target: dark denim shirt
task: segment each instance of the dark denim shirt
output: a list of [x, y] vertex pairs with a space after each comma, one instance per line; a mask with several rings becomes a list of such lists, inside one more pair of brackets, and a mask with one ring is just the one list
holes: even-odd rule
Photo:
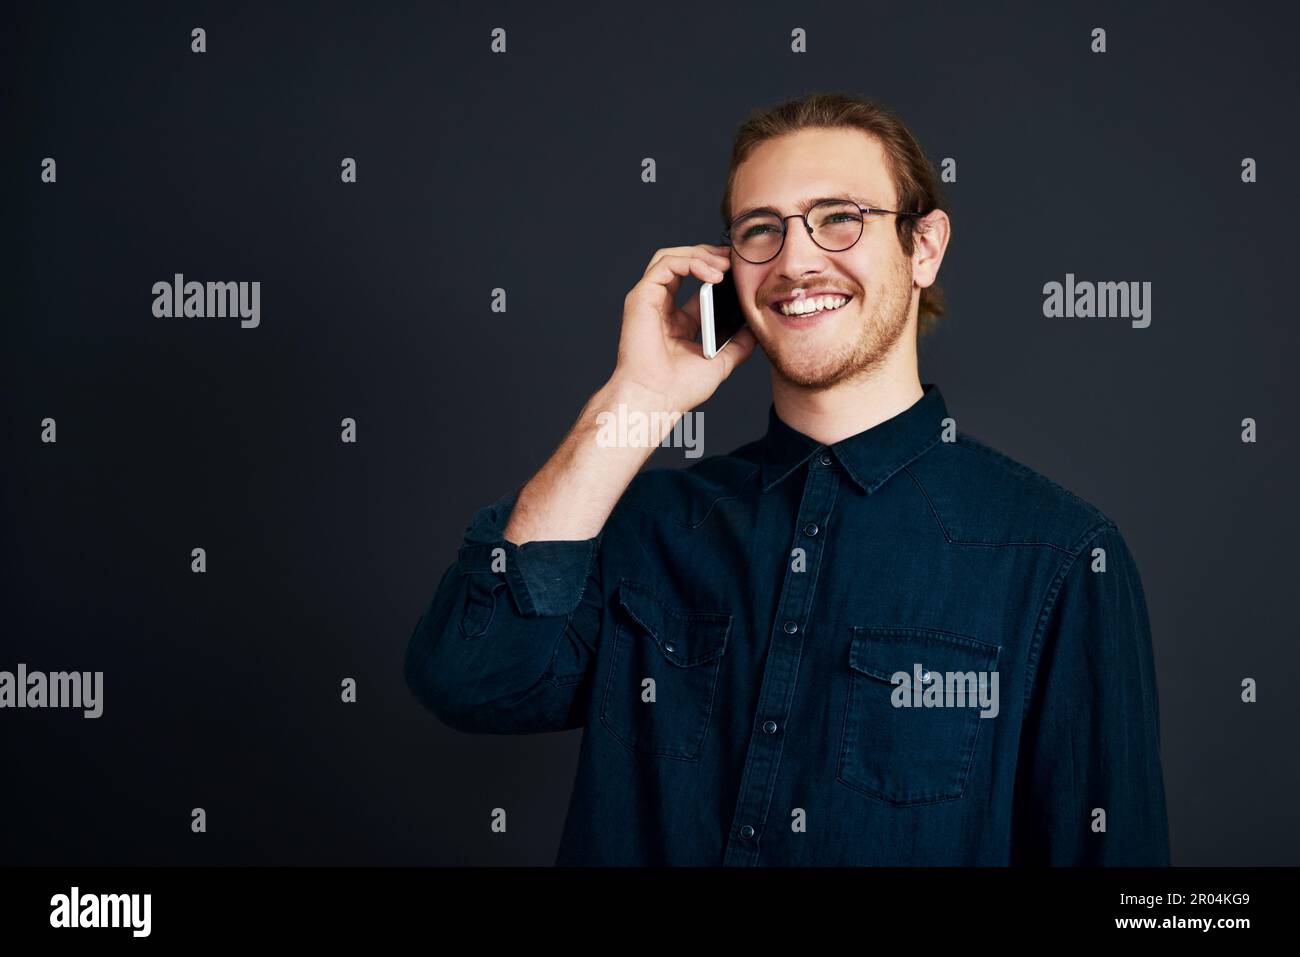
[[586, 728], [557, 865], [1166, 865], [1169, 855], [1152, 644], [1139, 573], [1115, 522], [1043, 476], [954, 429], [938, 387], [927, 383], [923, 398], [892, 419], [827, 447], [796, 431], [771, 410], [763, 439], [683, 469], [644, 470], [632, 481], [596, 539], [510, 544], [502, 538], [518, 489], [478, 513], [409, 641], [404, 671], [411, 691], [445, 724], [468, 733], [524, 733]]

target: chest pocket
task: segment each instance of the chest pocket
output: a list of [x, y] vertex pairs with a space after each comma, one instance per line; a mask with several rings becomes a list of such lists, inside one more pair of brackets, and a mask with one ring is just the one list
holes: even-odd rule
[[980, 688], [989, 697], [998, 691], [994, 679], [1000, 647], [976, 639], [935, 630], [906, 627], [854, 627], [848, 663], [848, 689], [837, 776], [842, 783], [869, 796], [894, 805], [928, 804], [960, 798], [965, 790], [981, 726], [994, 718], [981, 718]]
[[630, 750], [668, 758], [697, 760], [711, 721], [719, 673], [733, 616], [717, 612], [689, 612], [670, 605], [645, 585], [627, 580], [620, 582], [614, 610], [616, 626], [601, 708], [601, 723]]

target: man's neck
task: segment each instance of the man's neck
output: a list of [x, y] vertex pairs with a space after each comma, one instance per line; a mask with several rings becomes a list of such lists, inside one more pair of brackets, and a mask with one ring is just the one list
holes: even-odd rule
[[920, 382], [915, 349], [894, 349], [882, 365], [827, 389], [815, 391], [797, 386], [773, 375], [773, 401], [777, 415], [789, 426], [827, 446], [878, 425], [911, 407], [924, 393]]

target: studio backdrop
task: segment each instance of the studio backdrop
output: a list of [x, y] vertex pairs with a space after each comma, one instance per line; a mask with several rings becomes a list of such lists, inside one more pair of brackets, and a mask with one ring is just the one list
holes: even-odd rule
[[[522, 736], [462, 735], [422, 709], [402, 679], [406, 644], [474, 514], [535, 473], [613, 368], [624, 298], [659, 247], [719, 241], [719, 204], [733, 132], [750, 110], [816, 90], [874, 98], [909, 123], [942, 176], [953, 231], [940, 273], [949, 313], [921, 346], [921, 380], [940, 384], [957, 427], [1056, 480], [1115, 519], [1143, 574], [1159, 682], [1162, 753], [1175, 865], [1299, 864], [1296, 575], [1295, 314], [1295, 23], [1265, 5], [1081, 3], [238, 4], [176, 3], [21, 3], [3, 15], [5, 225], [2, 598], [0, 672], [86, 677], [80, 702], [47, 697], [0, 709], [4, 864], [550, 864], [555, 855], [583, 731]], [[703, 455], [726, 454], [765, 430], [770, 370], [760, 353], [704, 404]], [[1055, 309], [1088, 284], [1124, 298], [1116, 310]], [[187, 283], [218, 284], [223, 309], [186, 301]], [[649, 467], [690, 468], [684, 448], [663, 447]], [[491, 828], [494, 808], [508, 809], [508, 831]]]

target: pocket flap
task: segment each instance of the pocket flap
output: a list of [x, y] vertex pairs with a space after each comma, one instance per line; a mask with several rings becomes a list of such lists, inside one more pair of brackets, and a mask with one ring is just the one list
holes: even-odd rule
[[915, 665], [919, 664], [925, 670], [939, 673], [993, 671], [1000, 651], [998, 646], [966, 636], [937, 630], [903, 626], [855, 626], [850, 655], [850, 666], [860, 672], [890, 683], [895, 673], [902, 672], [911, 677]]
[[619, 603], [636, 624], [655, 641], [666, 659], [678, 666], [689, 667], [713, 660], [724, 653], [732, 618], [730, 614], [714, 612], [684, 612], [668, 605], [650, 587], [624, 579], [619, 585], [618, 594]]

